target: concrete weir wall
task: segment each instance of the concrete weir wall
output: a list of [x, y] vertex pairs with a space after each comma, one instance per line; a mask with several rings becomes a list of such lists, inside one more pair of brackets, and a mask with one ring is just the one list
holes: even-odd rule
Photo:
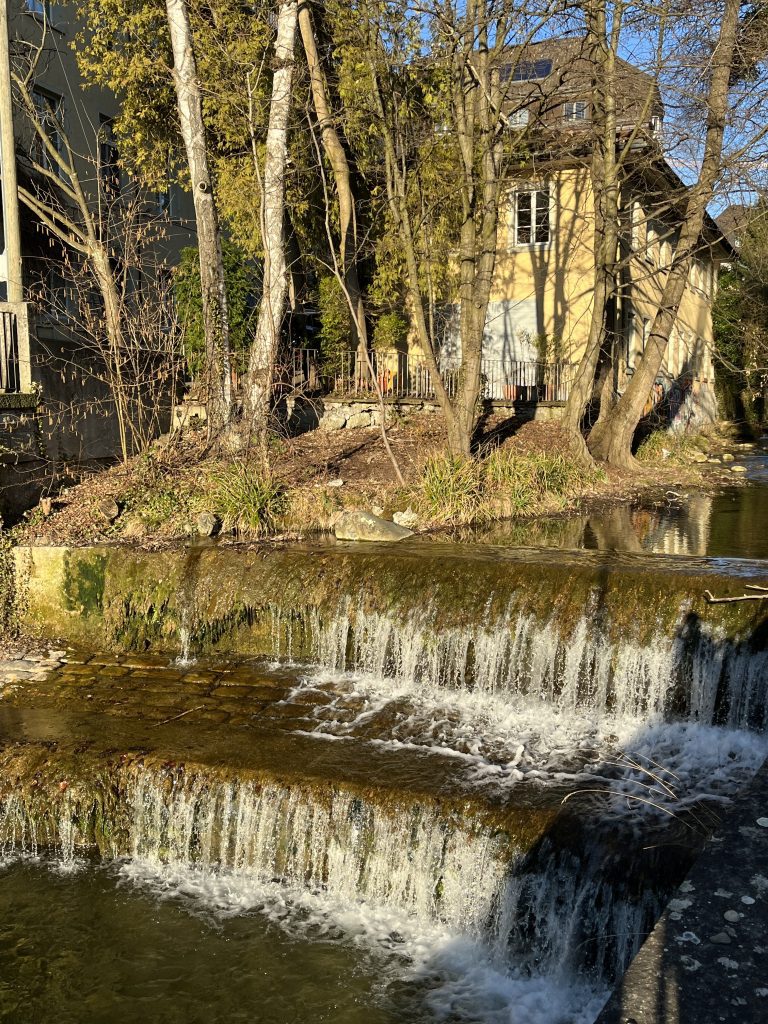
[[738, 798], [720, 830], [713, 837], [670, 902], [595, 1024], [761, 1024], [768, 1018], [768, 762], [759, 771], [751, 786]]

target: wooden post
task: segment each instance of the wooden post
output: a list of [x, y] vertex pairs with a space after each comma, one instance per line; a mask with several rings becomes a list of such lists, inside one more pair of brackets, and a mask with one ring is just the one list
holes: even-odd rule
[[0, 0], [0, 174], [2, 178], [2, 204], [6, 262], [7, 302], [20, 304], [23, 300], [20, 229], [13, 117], [13, 107], [10, 76], [9, 35], [7, 0]]

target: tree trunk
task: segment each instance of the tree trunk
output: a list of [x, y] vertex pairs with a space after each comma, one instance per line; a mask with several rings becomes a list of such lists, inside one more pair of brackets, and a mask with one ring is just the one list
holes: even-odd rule
[[593, 92], [593, 120], [595, 131], [591, 169], [591, 176], [594, 210], [594, 251], [595, 265], [592, 310], [587, 344], [577, 369], [564, 410], [563, 425], [570, 434], [583, 461], [592, 462], [582, 437], [581, 422], [587, 405], [592, 398], [600, 355], [605, 343], [608, 306], [615, 292], [618, 237], [618, 209], [619, 189], [616, 158], [615, 49], [608, 41], [605, 2], [596, 0], [587, 10], [588, 34], [597, 78]]
[[339, 238], [339, 260], [345, 287], [354, 310], [353, 327], [360, 365], [364, 367], [367, 342], [365, 307], [357, 269], [357, 233], [355, 199], [352, 187], [349, 163], [346, 152], [335, 126], [317, 46], [311, 13], [308, 5], [302, 5], [298, 15], [299, 25], [310, 76], [312, 97], [324, 150], [331, 166], [338, 196], [340, 229]]
[[112, 395], [114, 401], [123, 461], [126, 464], [132, 452], [128, 434], [130, 419], [129, 401], [126, 389], [126, 382], [123, 376], [123, 345], [120, 297], [108, 255], [104, 248], [100, 246], [90, 253], [89, 257], [104, 305], [104, 319], [107, 342], [108, 357], [112, 365], [107, 367]]
[[698, 180], [690, 189], [679, 240], [643, 357], [623, 395], [608, 416], [598, 424], [588, 440], [590, 450], [594, 456], [615, 465], [630, 469], [634, 464], [631, 445], [647, 399], [663, 362], [669, 339], [685, 289], [692, 256], [699, 242], [706, 212], [721, 165], [722, 149], [728, 105], [728, 92], [739, 23], [739, 0], [726, 0], [718, 42], [711, 59], [711, 83], [707, 102], [708, 114], [703, 158]]
[[274, 69], [263, 179], [262, 206], [262, 239], [264, 250], [263, 290], [255, 336], [250, 356], [246, 387], [246, 414], [252, 431], [263, 452], [265, 448], [271, 395], [287, 293], [287, 276], [284, 237], [285, 177], [288, 154], [287, 141], [289, 116], [291, 107], [298, 0], [283, 0], [278, 13], [274, 60]]
[[185, 0], [166, 0], [167, 15], [174, 60], [173, 75], [181, 128], [191, 179], [197, 229], [206, 353], [206, 388], [209, 434], [228, 426], [232, 414], [230, 354], [228, 310], [219, 225], [208, 165], [202, 109], [202, 98], [193, 49], [191, 28]]

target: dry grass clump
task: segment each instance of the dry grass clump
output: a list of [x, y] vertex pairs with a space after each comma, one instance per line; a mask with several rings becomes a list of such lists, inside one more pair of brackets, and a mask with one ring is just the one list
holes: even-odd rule
[[428, 460], [418, 493], [417, 502], [421, 516], [433, 524], [467, 524], [503, 518], [518, 514], [532, 514], [565, 508], [573, 498], [602, 478], [602, 471], [585, 469], [573, 458], [560, 452], [535, 451], [521, 452], [511, 448], [497, 447], [485, 456], [474, 460], [441, 453]]
[[702, 439], [696, 438], [683, 434], [675, 434], [665, 430], [655, 430], [640, 445], [636, 453], [636, 457], [641, 463], [651, 464], [663, 462], [679, 464], [686, 464], [692, 461], [693, 456], [701, 453], [702, 447], [706, 447], [706, 440], [702, 446]]
[[486, 499], [483, 474], [478, 461], [443, 452], [430, 457], [426, 463], [417, 502], [421, 516], [434, 524], [465, 523], [480, 521], [486, 518]]
[[287, 508], [286, 490], [283, 483], [270, 472], [257, 465], [238, 460], [212, 473], [209, 479], [208, 508], [219, 518], [223, 532], [231, 531], [254, 537], [262, 537], [278, 532], [280, 521]]

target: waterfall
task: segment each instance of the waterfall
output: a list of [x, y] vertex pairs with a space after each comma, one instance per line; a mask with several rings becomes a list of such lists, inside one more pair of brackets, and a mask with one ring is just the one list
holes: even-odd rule
[[[368, 907], [372, 913], [393, 912], [412, 929], [442, 928], [481, 944], [491, 960], [502, 969], [525, 936], [528, 964], [575, 964], [586, 934], [595, 948], [593, 966], [598, 977], [626, 964], [648, 913], [647, 900], [611, 899], [609, 886], [599, 876], [600, 859], [579, 865], [573, 853], [529, 850], [531, 840], [518, 841], [513, 832], [465, 807], [452, 808], [426, 800], [373, 798], [332, 786], [312, 787], [213, 776], [206, 772], [131, 765], [74, 785], [65, 793], [14, 789], [0, 804], [0, 856], [24, 852], [37, 858], [53, 852], [66, 867], [98, 845], [106, 860], [129, 858], [134, 872], [157, 876], [169, 870], [225, 882], [229, 890], [256, 883], [277, 888], [289, 902], [309, 893], [335, 907]], [[615, 940], [619, 918], [623, 940]]]
[[385, 612], [367, 609], [363, 601], [343, 599], [335, 609], [311, 608], [286, 613], [278, 608], [271, 608], [272, 657], [291, 661], [298, 633], [302, 638], [301, 649], [310, 649], [312, 662], [335, 674], [347, 670], [394, 683], [421, 696], [448, 690], [470, 690], [477, 694], [524, 695], [564, 711], [589, 708], [631, 718], [677, 714], [705, 724], [717, 723], [736, 728], [764, 728], [768, 677], [768, 650], [753, 650], [747, 641], [733, 642], [681, 614], [673, 632], [658, 630], [648, 638], [612, 634], [586, 610], [567, 629], [556, 615], [544, 620], [512, 606], [495, 622], [486, 614], [469, 626], [442, 626], [437, 608], [415, 609], [405, 621]]

